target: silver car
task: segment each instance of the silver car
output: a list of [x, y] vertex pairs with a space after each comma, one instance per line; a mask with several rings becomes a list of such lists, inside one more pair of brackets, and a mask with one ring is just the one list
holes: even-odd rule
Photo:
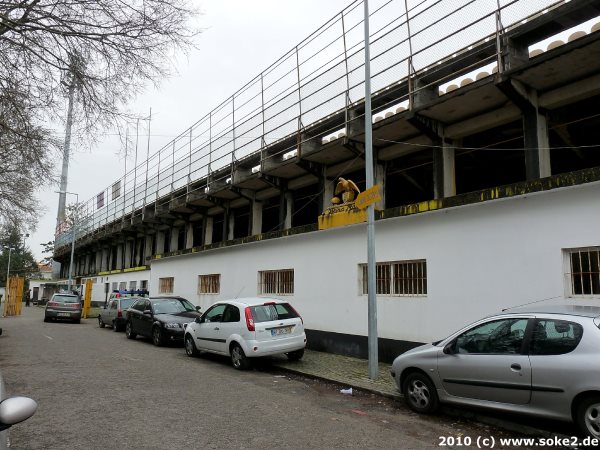
[[415, 348], [397, 357], [393, 362], [391, 373], [408, 406], [418, 413], [433, 413], [441, 402], [526, 414], [573, 422], [588, 436], [600, 439], [600, 306], [554, 305], [514, 309], [476, 322], [441, 341]]
[[103, 328], [107, 325], [112, 327], [113, 331], [120, 331], [125, 329], [126, 321], [126, 310], [135, 303], [140, 297], [128, 297], [117, 297], [110, 299], [105, 307], [101, 309], [98, 318], [98, 323], [100, 328]]
[[47, 322], [51, 320], [69, 320], [75, 323], [80, 323], [82, 312], [82, 305], [79, 296], [74, 294], [60, 293], [56, 293], [46, 305], [45, 309], [44, 322]]
[[7, 430], [12, 426], [27, 419], [33, 415], [37, 408], [37, 403], [32, 399], [25, 397], [16, 397], [6, 398], [6, 392], [2, 376], [0, 373], [0, 450], [7, 450], [8, 446], [8, 441]]

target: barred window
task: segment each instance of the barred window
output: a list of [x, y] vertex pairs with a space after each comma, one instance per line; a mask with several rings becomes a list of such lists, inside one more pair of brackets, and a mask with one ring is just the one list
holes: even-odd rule
[[569, 296], [596, 296], [600, 295], [600, 247], [585, 248], [566, 250], [568, 258], [568, 267], [566, 272], [567, 290]]
[[259, 271], [259, 284], [258, 289], [259, 295], [267, 294], [286, 295], [292, 295], [294, 292], [294, 269], [283, 269], [279, 270]]
[[130, 281], [129, 284], [129, 290], [136, 290], [137, 286], [137, 281]]
[[112, 282], [112, 291], [114, 291], [118, 289], [118, 282]]
[[159, 278], [159, 293], [162, 294], [169, 294], [173, 293], [174, 283], [174, 278], [172, 277], [166, 277], [164, 278]]
[[[427, 296], [427, 281], [426, 260], [415, 260], [410, 261], [383, 262], [376, 264], [376, 289], [377, 295], [404, 296]], [[360, 291], [361, 295], [368, 295], [368, 267], [366, 263], [359, 266], [360, 282]]]
[[145, 290], [149, 289], [148, 288], [148, 280], [141, 280], [140, 283], [140, 289]]
[[198, 294], [220, 294], [220, 274], [208, 274], [206, 275], [198, 275]]
[[127, 288], [127, 282], [124, 281], [119, 283], [119, 290], [126, 290]]

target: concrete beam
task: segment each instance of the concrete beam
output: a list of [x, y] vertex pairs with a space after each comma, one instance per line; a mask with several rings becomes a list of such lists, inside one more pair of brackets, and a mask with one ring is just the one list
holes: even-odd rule
[[467, 119], [463, 121], [452, 124], [445, 127], [445, 137], [451, 139], [459, 139], [488, 130], [494, 127], [501, 126], [519, 119], [521, 116], [521, 112], [517, 106], [511, 104], [499, 109]]

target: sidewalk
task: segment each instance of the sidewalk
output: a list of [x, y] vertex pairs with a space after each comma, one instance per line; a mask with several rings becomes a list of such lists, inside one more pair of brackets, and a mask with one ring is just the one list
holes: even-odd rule
[[300, 361], [292, 362], [282, 358], [273, 358], [273, 365], [291, 372], [316, 378], [335, 382], [345, 387], [351, 387], [375, 393], [389, 398], [398, 399], [400, 395], [390, 374], [391, 365], [382, 363], [379, 364], [379, 375], [377, 381], [370, 380], [368, 373], [368, 360], [309, 350], [305, 350], [304, 356]]

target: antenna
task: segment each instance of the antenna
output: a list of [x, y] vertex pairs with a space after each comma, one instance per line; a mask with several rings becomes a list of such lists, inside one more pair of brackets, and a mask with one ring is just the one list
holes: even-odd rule
[[242, 292], [244, 290], [245, 286], [243, 286], [234, 298], [235, 299], [237, 299]]
[[502, 312], [512, 309], [521, 307], [537, 303], [548, 300], [550, 300], [563, 297], [561, 296], [563, 295], [558, 295], [560, 296], [556, 296], [542, 299], [526, 303], [519, 305], [514, 306], [509, 308], [506, 308], [502, 309]]

